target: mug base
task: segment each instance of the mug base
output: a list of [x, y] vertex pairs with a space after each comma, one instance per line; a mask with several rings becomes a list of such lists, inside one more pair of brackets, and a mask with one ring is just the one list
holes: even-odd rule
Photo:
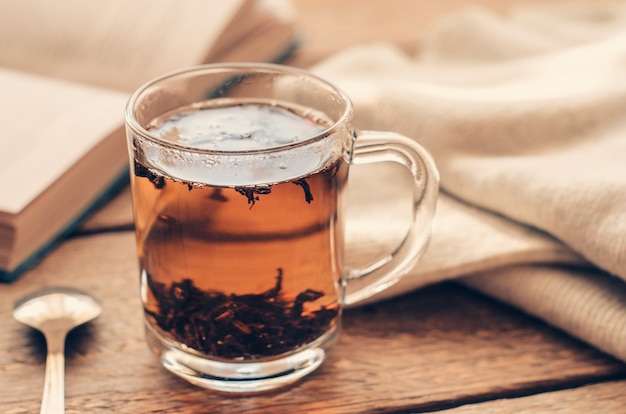
[[186, 351], [170, 343], [146, 324], [146, 338], [149, 346], [160, 358], [162, 365], [170, 372], [194, 385], [204, 388], [225, 393], [248, 394], [267, 392], [287, 387], [316, 370], [324, 360], [328, 346], [334, 341], [337, 335], [337, 331], [335, 327], [312, 343], [294, 353], [274, 359], [235, 361], [229, 361], [210, 359], [199, 354]]

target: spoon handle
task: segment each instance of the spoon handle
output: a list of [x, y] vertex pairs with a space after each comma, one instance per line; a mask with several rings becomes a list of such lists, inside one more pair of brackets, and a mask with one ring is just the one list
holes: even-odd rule
[[40, 414], [61, 414], [65, 412], [64, 393], [64, 372], [65, 368], [64, 349], [65, 335], [55, 332], [45, 334], [48, 350], [46, 359], [45, 378], [43, 394]]

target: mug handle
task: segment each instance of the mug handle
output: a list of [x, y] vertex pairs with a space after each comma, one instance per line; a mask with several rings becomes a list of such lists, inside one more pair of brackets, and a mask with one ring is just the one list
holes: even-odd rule
[[347, 306], [353, 305], [381, 292], [395, 283], [413, 267], [425, 250], [430, 238], [431, 226], [435, 212], [439, 186], [439, 173], [431, 156], [424, 148], [408, 137], [393, 132], [361, 131], [356, 134], [351, 164], [358, 165], [382, 162], [396, 162], [407, 168], [412, 176], [412, 218], [408, 231], [399, 245], [384, 257], [362, 268], [349, 269], [343, 281], [344, 294], [343, 303]]

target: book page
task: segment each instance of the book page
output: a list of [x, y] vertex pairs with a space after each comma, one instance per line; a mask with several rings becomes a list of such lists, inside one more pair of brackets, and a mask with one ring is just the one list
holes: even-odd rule
[[154, 77], [178, 68], [201, 63], [213, 44], [224, 30], [245, 0], [116, 0], [96, 1], [74, 0], [0, 0], [0, 66], [31, 71], [48, 76], [52, 76], [129, 91]]
[[0, 139], [0, 211], [17, 214], [65, 172], [103, 138], [123, 124], [123, 113], [128, 94], [57, 80], [52, 80], [9, 70], [0, 69], [0, 124], [2, 128]]

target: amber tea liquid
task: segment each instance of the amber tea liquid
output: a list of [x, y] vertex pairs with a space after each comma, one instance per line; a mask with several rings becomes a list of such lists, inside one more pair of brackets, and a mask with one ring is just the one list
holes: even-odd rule
[[[150, 154], [136, 148], [131, 179], [137, 242], [141, 271], [141, 289], [147, 323], [154, 332], [179, 347], [217, 359], [242, 360], [272, 358], [310, 344], [334, 329], [339, 315], [339, 287], [341, 276], [342, 227], [337, 214], [347, 173], [347, 161], [342, 157], [326, 160], [312, 171], [294, 176], [290, 172], [294, 167], [311, 161], [295, 159], [274, 166], [275, 172], [263, 172], [264, 176], [275, 178], [249, 186], [241, 183], [234, 173], [221, 174], [219, 165], [209, 162], [205, 179], [202, 168], [194, 170], [193, 179], [154, 167]], [[329, 121], [323, 116], [296, 108], [261, 102], [227, 103], [217, 105], [213, 103], [182, 109], [152, 122], [151, 132], [163, 139], [190, 147], [218, 151], [260, 150], [288, 145], [318, 134], [329, 126]], [[173, 151], [171, 163], [181, 162]], [[245, 174], [256, 174], [253, 169]]]

